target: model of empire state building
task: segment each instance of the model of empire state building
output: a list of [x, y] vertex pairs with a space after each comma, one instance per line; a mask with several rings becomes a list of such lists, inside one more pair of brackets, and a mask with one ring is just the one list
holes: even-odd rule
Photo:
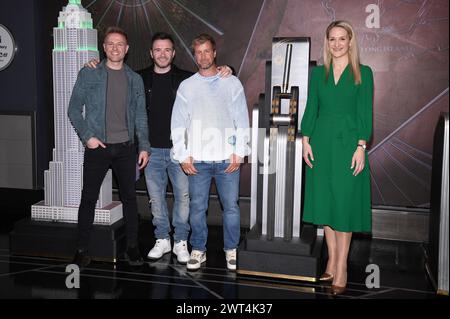
[[[49, 169], [44, 172], [45, 200], [32, 206], [32, 220], [47, 220], [66, 222], [78, 222], [78, 207], [80, 203], [83, 178], [83, 166], [84, 148], [68, 118], [67, 111], [73, 87], [76, 81], [78, 72], [86, 62], [93, 58], [98, 58], [97, 41], [97, 31], [92, 28], [92, 21], [91, 14], [81, 6], [81, 0], [69, 0], [68, 5], [63, 8], [58, 17], [58, 27], [54, 27], [53, 72], [55, 148], [53, 150], [53, 159], [49, 164]], [[110, 225], [122, 218], [122, 204], [112, 200], [112, 175], [110, 169], [103, 182], [96, 206], [94, 223]]]

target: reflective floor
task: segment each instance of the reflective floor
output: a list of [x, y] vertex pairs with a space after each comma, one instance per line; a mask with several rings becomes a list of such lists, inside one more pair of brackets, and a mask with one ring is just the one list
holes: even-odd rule
[[[4, 232], [0, 235], [0, 298], [148, 298], [171, 299], [202, 299], [206, 298], [229, 299], [279, 299], [316, 299], [331, 298], [326, 284], [239, 275], [226, 269], [224, 253], [221, 249], [222, 232], [220, 227], [212, 226], [209, 233], [207, 260], [206, 265], [196, 272], [187, 271], [185, 266], [177, 263], [176, 258], [169, 253], [156, 262], [147, 261], [143, 266], [133, 267], [121, 260], [116, 264], [94, 262], [80, 274], [80, 289], [68, 289], [66, 285], [66, 271], [67, 261], [57, 259], [21, 256], [11, 256], [8, 247], [8, 234]], [[336, 298], [408, 298], [428, 299], [437, 297], [427, 277], [424, 267], [424, 253], [420, 244], [389, 241], [356, 237], [352, 243], [349, 261], [349, 282], [347, 292]], [[153, 227], [149, 221], [142, 221], [140, 227], [140, 248], [143, 255], [147, 254], [154, 241], [152, 234]], [[368, 264], [378, 265], [380, 270], [380, 288], [367, 289], [365, 282], [368, 275], [365, 271]]]
[[[5, 213], [0, 205], [1, 216], [0, 231], [0, 299], [45, 299], [49, 298], [80, 299], [90, 298], [109, 299], [121, 298], [158, 299], [214, 299], [218, 300], [227, 299], [290, 300], [301, 299], [449, 299], [436, 295], [425, 271], [425, 255], [423, 245], [419, 243], [413, 243], [381, 240], [360, 236], [354, 236], [349, 257], [348, 288], [344, 294], [337, 297], [331, 297], [328, 284], [239, 275], [226, 269], [225, 256], [222, 247], [222, 228], [210, 225], [207, 250], [207, 261], [204, 267], [195, 272], [187, 271], [185, 266], [177, 263], [176, 259], [170, 252], [156, 262], [148, 261], [142, 266], [132, 267], [122, 260], [115, 264], [94, 262], [81, 273], [79, 289], [69, 289], [66, 285], [67, 276], [66, 269], [68, 262], [64, 260], [40, 257], [20, 256], [12, 256], [9, 251], [9, 233], [13, 228], [14, 222], [26, 216]], [[140, 220], [140, 252], [145, 256], [154, 244], [153, 227], [150, 221]], [[365, 284], [368, 273], [365, 268], [370, 264], [379, 266], [380, 274], [380, 287], [369, 289]], [[242, 237], [244, 237], [247, 229], [242, 229]], [[323, 262], [325, 267], [326, 258]]]

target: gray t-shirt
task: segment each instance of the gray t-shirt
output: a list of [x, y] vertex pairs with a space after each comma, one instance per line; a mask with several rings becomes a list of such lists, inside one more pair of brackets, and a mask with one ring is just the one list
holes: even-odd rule
[[126, 105], [128, 85], [126, 74], [123, 67], [121, 70], [114, 70], [106, 67], [108, 79], [107, 82], [106, 111], [106, 143], [122, 143], [130, 140], [127, 127], [126, 118]]

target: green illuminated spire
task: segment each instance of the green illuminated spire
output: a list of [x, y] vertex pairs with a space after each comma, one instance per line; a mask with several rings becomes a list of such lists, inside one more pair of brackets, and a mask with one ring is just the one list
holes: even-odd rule
[[80, 28], [85, 29], [92, 29], [93, 27], [92, 20], [88, 21], [81, 21], [80, 24]]
[[76, 51], [97, 51], [97, 47], [91, 46], [92, 47], [86, 46], [82, 47], [78, 47]]
[[69, 4], [81, 5], [81, 0], [69, 0]]
[[62, 52], [67, 51], [67, 47], [57, 46], [55, 43], [54, 48], [53, 50], [55, 51]]

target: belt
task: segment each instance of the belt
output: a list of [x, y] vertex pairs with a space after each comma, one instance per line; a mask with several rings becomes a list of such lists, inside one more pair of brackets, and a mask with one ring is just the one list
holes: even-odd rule
[[326, 112], [321, 111], [323, 112], [319, 112], [318, 117], [325, 117], [337, 119], [339, 120], [339, 124], [337, 128], [337, 137], [342, 137], [342, 146], [345, 147], [354, 143], [356, 148], [357, 138], [357, 128], [356, 121], [352, 115], [346, 114], [338, 114]]

